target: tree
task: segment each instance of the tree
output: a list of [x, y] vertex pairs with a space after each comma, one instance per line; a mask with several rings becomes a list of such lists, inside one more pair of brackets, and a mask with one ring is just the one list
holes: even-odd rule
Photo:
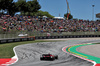
[[64, 16], [67, 20], [67, 15], [69, 14], [69, 15], [68, 19], [72, 19], [74, 17], [72, 15], [68, 13], [64, 14]]
[[17, 4], [20, 10], [21, 14], [24, 13], [25, 16], [25, 13], [28, 13], [27, 15], [32, 15], [30, 13], [35, 12], [37, 12], [41, 7], [38, 2], [37, 0], [30, 1], [26, 2], [26, 1], [21, 0], [17, 2]]
[[[42, 16], [40, 17], [45, 16], [46, 16], [50, 18], [51, 18], [55, 17], [53, 16], [46, 11], [42, 11], [40, 10], [36, 12], [30, 12], [30, 16]], [[22, 15], [27, 15], [25, 16], [29, 15], [29, 12], [27, 12], [24, 14], [22, 11], [21, 13]]]
[[9, 6], [13, 1], [14, 0], [0, 0], [0, 8], [4, 10], [8, 8]]
[[16, 6], [14, 2], [12, 1], [14, 0], [0, 0], [0, 9], [8, 11], [7, 12], [7, 13], [13, 16], [15, 13], [16, 12], [18, 11], [18, 7], [17, 9]]
[[38, 13], [37, 11], [39, 17], [40, 16], [46, 16], [51, 18], [55, 17], [53, 16], [46, 11], [41, 11], [41, 9]]
[[3, 9], [3, 10], [7, 10], [8, 14], [12, 16], [17, 12], [22, 12], [23, 10], [24, 14], [26, 12], [30, 12], [28, 13], [33, 12], [37, 12], [41, 7], [39, 4], [37, 0], [29, 1], [27, 2], [23, 0], [19, 0], [19, 1], [15, 3], [15, 2], [12, 1], [14, 0], [0, 0], [0, 10]]
[[20, 12], [24, 12], [24, 15], [26, 11], [27, 13], [28, 9], [26, 6], [26, 1], [21, 0], [17, 2], [16, 1], [16, 5], [17, 7]]
[[[26, 5], [27, 8], [29, 13], [31, 12], [37, 12], [41, 7], [37, 1], [38, 0], [34, 0], [32, 1], [28, 1]], [[31, 14], [29, 14], [29, 15], [30, 15]]]
[[14, 3], [9, 3], [9, 5], [7, 9], [8, 10], [8, 14], [12, 16], [14, 16], [15, 13], [19, 11], [19, 7], [17, 7], [16, 3], [12, 2]]

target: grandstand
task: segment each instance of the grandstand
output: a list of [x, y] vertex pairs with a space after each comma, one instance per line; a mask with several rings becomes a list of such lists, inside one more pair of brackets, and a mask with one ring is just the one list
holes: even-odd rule
[[49, 32], [51, 36], [64, 35], [92, 35], [90, 34], [95, 35], [100, 35], [100, 25], [99, 21], [95, 21], [95, 24], [93, 21], [85, 20], [74, 20], [76, 19], [68, 20], [58, 19], [58, 18], [60, 17], [56, 17], [57, 19], [47, 18], [44, 20], [44, 18], [41, 18], [41, 21], [40, 19], [39, 21], [40, 18], [37, 17], [38, 18], [31, 16], [18, 16], [18, 15], [13, 17], [9, 16], [11, 17], [8, 17], [4, 15], [2, 15], [0, 19], [0, 35], [1, 33], [0, 37], [6, 38], [6, 37], [8, 38], [9, 36], [18, 37], [19, 34], [28, 34], [30, 36], [47, 36], [47, 35]]

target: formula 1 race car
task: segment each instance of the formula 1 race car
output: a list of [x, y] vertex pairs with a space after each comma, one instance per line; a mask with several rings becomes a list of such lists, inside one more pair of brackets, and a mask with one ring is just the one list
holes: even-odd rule
[[46, 54], [42, 54], [40, 58], [40, 60], [53, 60], [58, 59], [58, 55]]

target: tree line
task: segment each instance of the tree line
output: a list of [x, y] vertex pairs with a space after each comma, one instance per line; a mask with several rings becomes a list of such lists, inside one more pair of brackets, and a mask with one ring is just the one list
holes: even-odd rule
[[15, 2], [12, 0], [0, 0], [0, 11], [1, 9], [7, 11], [7, 15], [8, 14], [12, 16], [17, 12], [25, 12], [23, 13], [28, 12], [37, 12], [41, 7], [38, 2], [37, 0], [28, 1], [28, 2], [21, 0], [17, 2]]
[[0, 0], [0, 11], [1, 9], [3, 14], [3, 10], [4, 11], [8, 12], [6, 13], [12, 16], [15, 16], [13, 15], [17, 12], [21, 12], [21, 15], [36, 16], [45, 16], [43, 15], [50, 17], [54, 17], [47, 12], [40, 11], [39, 9], [41, 9], [41, 7], [37, 0], [27, 1], [27, 2], [23, 0], [18, 0], [20, 1], [15, 2], [12, 0]]
[[[22, 14], [20, 15], [34, 16], [46, 16], [51, 18], [55, 17], [51, 15], [47, 12], [45, 10], [44, 12], [38, 9], [41, 9], [41, 7], [37, 0], [27, 1], [27, 2], [23, 0], [18, 0], [20, 1], [15, 2], [12, 0], [0, 0], [0, 11], [1, 9], [3, 14], [3, 10], [4, 11], [8, 12], [6, 13], [12, 16], [14, 16], [14, 15], [16, 12], [20, 12]], [[71, 14], [69, 15], [69, 19], [73, 18]], [[67, 13], [63, 15], [65, 16], [63, 17], [67, 17], [68, 13]]]

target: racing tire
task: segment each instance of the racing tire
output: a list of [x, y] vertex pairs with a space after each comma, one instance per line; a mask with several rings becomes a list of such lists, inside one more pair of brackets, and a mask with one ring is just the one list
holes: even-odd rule
[[58, 59], [58, 56], [55, 56], [55, 59]]
[[55, 60], [55, 58], [51, 58], [51, 61]]
[[40, 60], [43, 60], [43, 58], [40, 58]]

